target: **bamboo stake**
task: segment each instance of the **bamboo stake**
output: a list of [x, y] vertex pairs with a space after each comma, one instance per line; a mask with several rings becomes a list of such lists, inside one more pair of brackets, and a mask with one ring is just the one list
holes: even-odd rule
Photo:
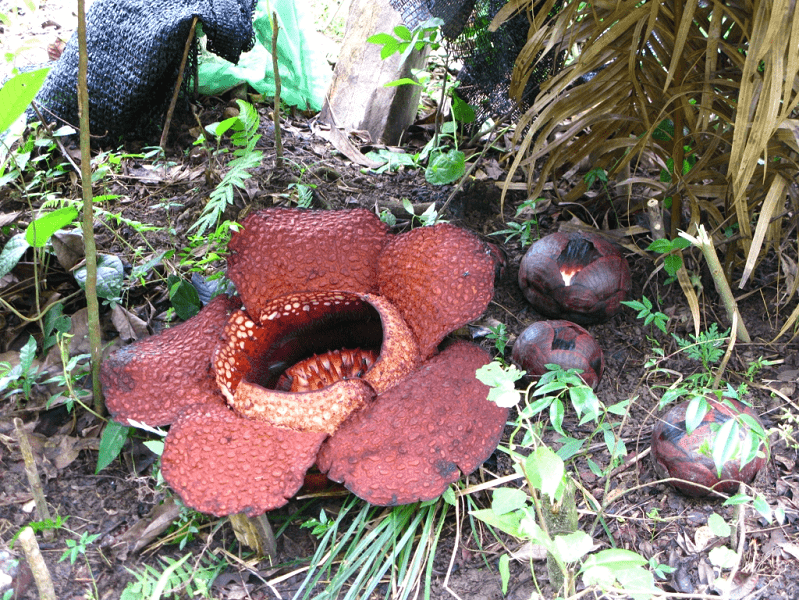
[[725, 307], [728, 317], [733, 324], [737, 322], [736, 333], [738, 338], [747, 344], [752, 341], [738, 310], [736, 302], [718, 257], [712, 240], [706, 231], [703, 225], [699, 225], [697, 236], [692, 236], [680, 230], [679, 235], [689, 241], [701, 250], [709, 267], [716, 289], [720, 296]]
[[79, 54], [78, 87], [78, 104], [80, 135], [81, 167], [81, 183], [83, 203], [83, 218], [82, 225], [87, 273], [85, 288], [88, 316], [89, 341], [91, 350], [93, 403], [95, 411], [99, 414], [104, 414], [104, 404], [99, 376], [102, 357], [99, 311], [99, 303], [97, 295], [97, 262], [96, 247], [93, 230], [93, 203], [91, 169], [89, 103], [87, 82], [88, 64], [87, 39], [85, 11], [85, 0], [78, 0], [78, 32]]
[[[24, 462], [26, 474], [34, 500], [36, 508], [37, 519], [41, 521], [50, 521], [51, 517], [47, 504], [40, 476], [38, 472], [33, 453], [27, 434], [24, 429], [23, 422], [18, 418], [14, 418], [13, 422], [20, 449]], [[43, 535], [46, 541], [52, 541], [54, 537], [54, 532], [50, 529], [45, 529]]]
[[40, 550], [31, 527], [25, 527], [19, 535], [18, 539], [25, 555], [27, 561], [35, 580], [39, 593], [40, 600], [56, 600], [54, 587], [51, 576]]

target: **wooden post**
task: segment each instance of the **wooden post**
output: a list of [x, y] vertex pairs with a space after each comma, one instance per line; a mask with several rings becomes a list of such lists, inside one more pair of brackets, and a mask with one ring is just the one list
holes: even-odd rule
[[384, 84], [405, 77], [412, 77], [412, 69], [423, 68], [427, 53], [414, 51], [403, 61], [398, 53], [383, 61], [380, 56], [381, 46], [365, 42], [367, 38], [378, 33], [393, 33], [393, 29], [401, 23], [401, 16], [389, 5], [388, 0], [353, 0], [350, 9], [344, 41], [324, 105], [320, 114], [320, 121], [347, 130], [368, 130], [373, 141], [393, 145], [398, 144], [406, 129], [416, 117], [421, 91], [420, 86], [408, 85], [386, 88]]

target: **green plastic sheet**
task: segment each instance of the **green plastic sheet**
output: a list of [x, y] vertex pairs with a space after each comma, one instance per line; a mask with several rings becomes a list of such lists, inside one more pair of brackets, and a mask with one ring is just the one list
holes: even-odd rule
[[198, 81], [199, 91], [204, 94], [222, 93], [244, 81], [264, 96], [274, 96], [275, 82], [271, 52], [272, 42], [271, 11], [276, 12], [278, 21], [278, 45], [277, 50], [281, 89], [281, 101], [304, 110], [320, 111], [333, 72], [325, 55], [325, 50], [331, 44], [315, 29], [314, 20], [304, 3], [293, 0], [260, 0], [254, 13], [255, 47], [249, 52], [242, 54], [238, 66], [210, 54], [202, 56], [199, 68]]

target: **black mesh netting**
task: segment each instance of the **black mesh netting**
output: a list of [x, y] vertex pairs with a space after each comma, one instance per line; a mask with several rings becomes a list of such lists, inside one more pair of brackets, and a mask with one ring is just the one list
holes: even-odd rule
[[[197, 16], [207, 37], [207, 49], [236, 64], [242, 51], [252, 49], [254, 40], [252, 17], [255, 0], [95, 0], [87, 13], [88, 81], [90, 126], [92, 133], [107, 142], [129, 133], [150, 136], [160, 125], [160, 117], [168, 105], [175, 83], [193, 17]], [[78, 48], [77, 31], [69, 41], [59, 61], [53, 66], [35, 100], [45, 119], [65, 122], [74, 126], [78, 124], [77, 96]]]
[[458, 91], [459, 95], [477, 107], [477, 121], [482, 122], [488, 117], [512, 113], [527, 106], [537, 95], [541, 83], [557, 71], [562, 64], [563, 54], [552, 52], [539, 62], [528, 81], [522, 96], [522, 106], [517, 106], [509, 96], [509, 91], [514, 61], [526, 42], [530, 23], [526, 14], [522, 12], [505, 23], [494, 33], [488, 32], [488, 27], [496, 13], [506, 4], [508, 0], [389, 0], [391, 5], [401, 14], [406, 25], [413, 29], [433, 16], [443, 20], [442, 33], [452, 43], [452, 47], [464, 65], [457, 78], [461, 82]]

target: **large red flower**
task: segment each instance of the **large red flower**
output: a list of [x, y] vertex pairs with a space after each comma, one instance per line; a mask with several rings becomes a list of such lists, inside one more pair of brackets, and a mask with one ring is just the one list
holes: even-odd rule
[[475, 378], [475, 371], [490, 360], [481, 348], [465, 342], [441, 344], [450, 332], [482, 314], [493, 294], [493, 261], [482, 243], [466, 231], [444, 223], [393, 236], [370, 211], [308, 211], [273, 209], [250, 215], [231, 241], [228, 273], [240, 296], [219, 296], [189, 321], [118, 351], [103, 363], [102, 378], [108, 408], [118, 421], [133, 419], [153, 425], [171, 424], [162, 459], [163, 476], [189, 507], [217, 515], [244, 512], [253, 516], [285, 504], [301, 487], [306, 472], [314, 463], [331, 478], [372, 504], [393, 505], [435, 498], [463, 474], [473, 472], [496, 449], [508, 412], [485, 399], [489, 389]]

